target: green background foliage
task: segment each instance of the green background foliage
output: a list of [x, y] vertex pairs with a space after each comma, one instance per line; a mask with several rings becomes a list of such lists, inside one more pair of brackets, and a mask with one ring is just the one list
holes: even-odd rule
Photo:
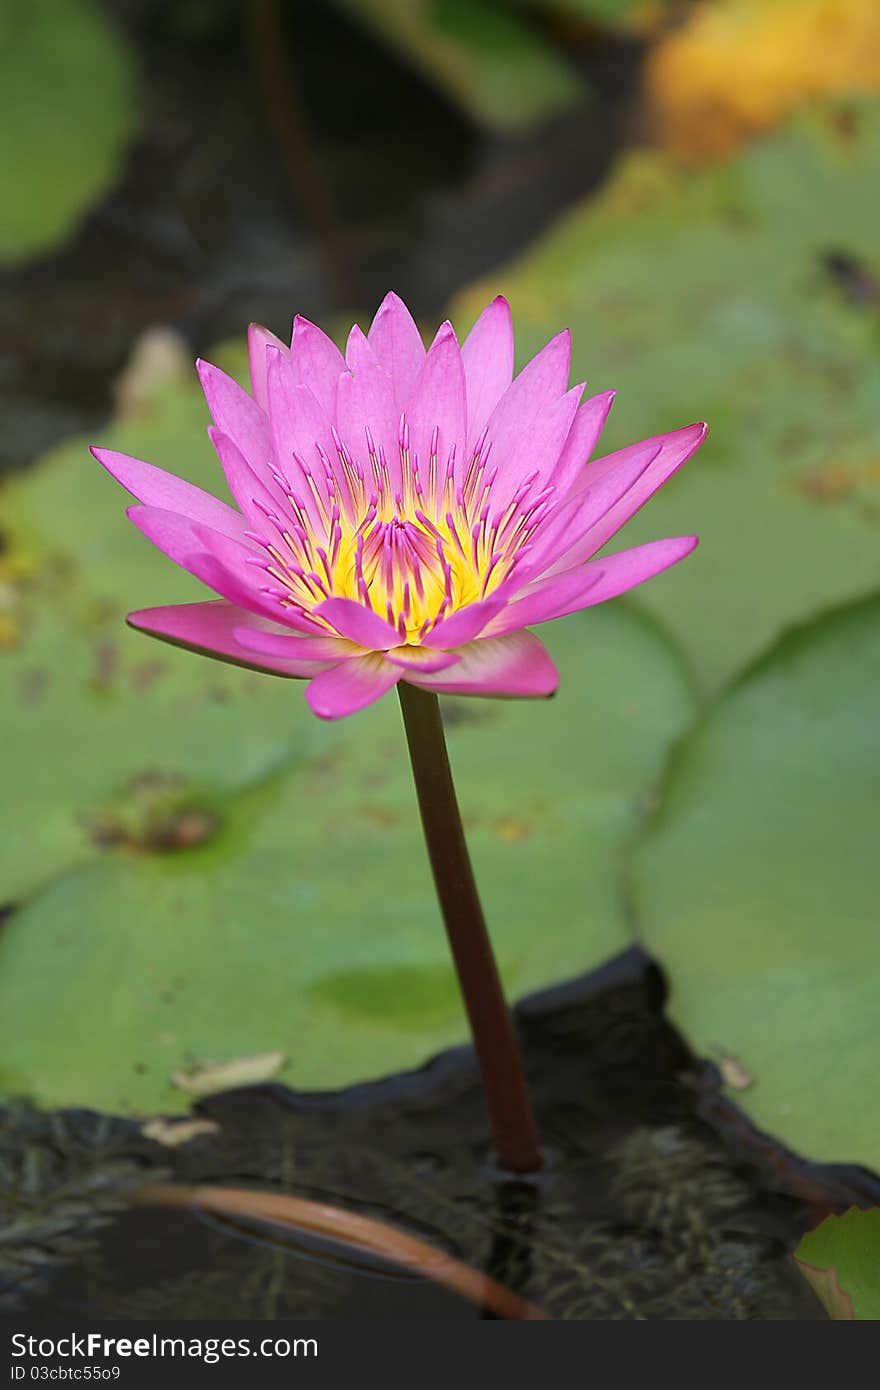
[[730, 677], [792, 622], [824, 605], [880, 587], [880, 412], [877, 407], [878, 313], [855, 302], [827, 274], [826, 257], [837, 250], [871, 267], [876, 256], [876, 188], [880, 173], [880, 112], [873, 102], [849, 106], [852, 121], [842, 129], [839, 106], [811, 113], [727, 164], [699, 172], [684, 172], [660, 153], [630, 153], [600, 195], [574, 210], [525, 258], [469, 293], [459, 304], [463, 318], [473, 313], [491, 289], [503, 286], [513, 306], [524, 359], [564, 321], [573, 329], [573, 376], [598, 391], [614, 386], [619, 392], [606, 434], [612, 447], [705, 417], [712, 433], [698, 455], [626, 530], [627, 542], [695, 530], [702, 542], [691, 561], [639, 592], [639, 601], [675, 628], [709, 689]]
[[5, 189], [0, 227], [0, 264], [54, 248], [74, 229], [81, 216], [112, 186], [134, 124], [135, 100], [131, 59], [99, 7], [87, 0], [0, 0], [0, 89], [3, 95], [3, 117], [0, 121], [0, 161]]

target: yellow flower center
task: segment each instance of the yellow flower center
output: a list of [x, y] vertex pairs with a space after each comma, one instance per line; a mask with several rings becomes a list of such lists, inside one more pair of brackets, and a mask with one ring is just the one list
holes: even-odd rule
[[344, 597], [361, 603], [396, 628], [403, 642], [419, 644], [435, 625], [459, 609], [491, 594], [509, 575], [547, 500], [545, 493], [524, 506], [535, 475], [525, 480], [506, 507], [493, 511], [491, 504], [492, 474], [487, 476], [485, 440], [478, 442], [464, 479], [456, 483], [453, 457], [442, 471], [433, 450], [424, 480], [409, 452], [407, 426], [401, 421], [400, 486], [394, 488], [385, 459], [378, 455], [368, 435], [369, 469], [356, 465], [346, 447], [337, 439], [338, 466], [332, 468], [323, 455], [324, 473], [318, 476], [297, 459], [302, 481], [298, 489], [282, 474], [275, 475], [287, 498], [288, 516], [264, 510], [276, 533], [271, 542], [252, 534], [267, 552], [267, 561], [258, 561], [275, 583], [269, 591], [286, 607], [313, 616], [316, 608], [329, 597]]

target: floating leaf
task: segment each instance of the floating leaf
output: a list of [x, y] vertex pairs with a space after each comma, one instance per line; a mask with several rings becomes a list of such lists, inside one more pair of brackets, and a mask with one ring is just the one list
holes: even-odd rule
[[[880, 585], [880, 401], [877, 390], [877, 306], [871, 287], [878, 276], [876, 187], [880, 181], [880, 103], [851, 104], [815, 115], [721, 168], [685, 174], [663, 155], [638, 152], [628, 155], [602, 195], [571, 212], [518, 266], [470, 292], [460, 310], [475, 312], [493, 290], [503, 288], [512, 301], [523, 361], [565, 321], [573, 328], [575, 380], [586, 377], [593, 390], [620, 388], [606, 435], [609, 448], [703, 417], [711, 423], [711, 435], [702, 450], [627, 529], [626, 543], [665, 534], [700, 533], [702, 546], [690, 560], [639, 591], [639, 601], [676, 630], [708, 686], [716, 686], [757, 655], [784, 627], [828, 604], [855, 597]], [[837, 273], [841, 260], [856, 268], [845, 284]]]
[[3, 94], [3, 118], [0, 124], [0, 159], [5, 191], [0, 229], [0, 263], [49, 250], [62, 241], [116, 177], [121, 155], [134, 126], [135, 95], [134, 76], [127, 50], [98, 5], [89, 0], [0, 0], [0, 88]]
[[796, 1252], [796, 1262], [833, 1320], [880, 1320], [880, 1209], [863, 1210], [852, 1208], [841, 1216], [828, 1216], [818, 1227], [803, 1238]]
[[[89, 456], [85, 441], [76, 439], [0, 490], [0, 525], [6, 544], [0, 559], [0, 585], [16, 637], [0, 655], [0, 709], [6, 785], [15, 789], [0, 811], [0, 902], [19, 901], [54, 874], [114, 844], [136, 850], [183, 848], [210, 840], [220, 825], [214, 793], [248, 784], [298, 753], [311, 730], [305, 718], [296, 716], [302, 697], [292, 684], [202, 660], [186, 661], [124, 627], [124, 613], [140, 605], [203, 598], [205, 590], [136, 535], [124, 515], [126, 495]], [[203, 486], [223, 491], [223, 475], [204, 432], [205, 406], [199, 390], [190, 383], [163, 387], [146, 416], [108, 428], [103, 438], [109, 446], [156, 460]]]
[[661, 805], [637, 846], [632, 863], [633, 898], [641, 935], [671, 975], [673, 1015], [698, 1050], [732, 1052], [747, 1070], [753, 1084], [735, 1096], [759, 1127], [811, 1159], [880, 1166], [880, 1111], [876, 1083], [876, 1026], [880, 979], [880, 863], [877, 852], [877, 807], [880, 802], [880, 597], [872, 597], [819, 618], [790, 634], [714, 704], [674, 752]]
[[[50, 883], [5, 923], [0, 937], [0, 1077], [5, 1089], [36, 1094], [47, 1104], [77, 1103], [112, 1109], [178, 1109], [185, 1100], [167, 1081], [191, 1059], [284, 1050], [292, 1085], [331, 1086], [416, 1064], [445, 1044], [465, 1039], [465, 1026], [421, 836], [396, 702], [390, 699], [337, 727], [317, 726], [295, 686], [285, 682], [292, 736], [308, 719], [318, 741], [289, 771], [256, 779], [248, 792], [214, 792], [221, 830], [204, 844], [179, 852], [110, 849]], [[449, 701], [451, 755], [478, 876], [507, 984], [517, 994], [591, 967], [628, 944], [617, 891], [617, 863], [643, 789], [656, 772], [668, 739], [683, 728], [692, 708], [687, 681], [664, 639], [640, 617], [620, 605], [561, 621], [548, 636], [564, 675], [553, 703]], [[112, 780], [115, 745], [105, 749], [95, 728], [87, 754]], [[157, 713], [152, 734], [166, 764], [180, 746], [172, 736], [169, 710], [167, 740]], [[232, 727], [214, 753], [219, 765], [236, 750]], [[512, 806], [522, 826], [516, 839], [506, 832]], [[172, 652], [171, 663], [201, 663], [195, 656]], [[258, 718], [256, 705], [238, 710], [245, 723]], [[136, 737], [137, 698], [126, 701]]]

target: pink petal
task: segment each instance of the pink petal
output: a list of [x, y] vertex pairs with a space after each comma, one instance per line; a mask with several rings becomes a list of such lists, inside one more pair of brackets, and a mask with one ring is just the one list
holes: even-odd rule
[[538, 581], [522, 598], [511, 604], [486, 630], [491, 635], [501, 635], [523, 627], [553, 620], [613, 598], [650, 579], [691, 553], [698, 543], [698, 538], [692, 536], [656, 541], [600, 558], [571, 571]]
[[325, 669], [325, 663], [295, 658], [291, 655], [281, 659], [268, 655], [258, 659], [239, 642], [235, 634], [242, 624], [257, 625], [261, 620], [251, 613], [223, 601], [206, 602], [150, 608], [129, 614], [126, 621], [133, 627], [170, 644], [255, 670], [296, 678], [307, 678]]
[[289, 632], [275, 631], [267, 627], [261, 628], [254, 626], [254, 618], [247, 613], [248, 627], [236, 627], [233, 635], [243, 648], [280, 660], [305, 659], [335, 664], [341, 661], [365, 654], [363, 648], [345, 639], [331, 635], [321, 636], [294, 635]]
[[486, 626], [505, 606], [505, 600], [487, 599], [472, 603], [454, 612], [437, 624], [430, 632], [430, 646], [443, 650], [459, 647], [475, 638]]
[[[311, 391], [299, 381], [291, 358], [269, 349], [268, 377], [269, 416], [274, 452], [281, 476], [288, 480], [294, 496], [305, 509], [316, 527], [321, 526], [320, 511], [308, 480], [312, 479], [323, 499], [327, 500], [326, 469], [320, 453], [332, 462], [336, 455], [331, 422]], [[272, 483], [280, 501], [284, 496], [284, 489]]]
[[126, 514], [133, 523], [152, 543], [177, 564], [189, 570], [188, 560], [193, 554], [223, 552], [220, 557], [226, 562], [231, 558], [233, 562], [231, 567], [243, 577], [253, 573], [247, 569], [247, 558], [259, 552], [249, 543], [232, 539], [184, 515], [153, 506], [133, 505], [128, 508]]
[[589, 593], [587, 606], [592, 606], [617, 596], [654, 577], [691, 554], [700, 542], [696, 535], [654, 541], [610, 555], [603, 556], [583, 568], [589, 569], [594, 567], [602, 572], [597, 586]]
[[267, 375], [267, 350], [270, 346], [286, 354], [288, 350], [287, 346], [272, 332], [260, 325], [251, 322], [248, 329], [248, 349], [249, 371], [253, 399], [264, 412], [268, 410]]
[[510, 308], [505, 298], [499, 295], [483, 310], [461, 347], [466, 380], [468, 415], [467, 438], [467, 450], [470, 455], [479, 436], [500, 399], [512, 382], [514, 361], [514, 342]]
[[426, 488], [432, 449], [437, 449], [437, 491], [440, 496], [449, 460], [454, 457], [457, 476], [463, 476], [465, 469], [466, 403], [465, 377], [461, 354], [452, 326], [447, 321], [441, 327], [427, 355], [414, 388], [406, 419], [408, 424], [411, 455], [417, 460], [422, 486]]
[[598, 561], [594, 565], [588, 565], [549, 580], [540, 581], [520, 599], [508, 605], [486, 629], [487, 637], [499, 637], [574, 612], [587, 605], [603, 574]]
[[261, 534], [269, 529], [267, 525], [266, 511], [271, 513], [278, 510], [278, 502], [275, 492], [270, 492], [263, 482], [253, 470], [234, 441], [212, 425], [207, 431], [219, 458], [229, 488], [237, 504], [247, 519], [247, 525], [235, 538], [245, 541], [243, 530], [250, 529]]
[[250, 558], [265, 558], [262, 551], [250, 542], [244, 547], [196, 523], [191, 530], [202, 553], [200, 557], [189, 555], [184, 566], [231, 602], [265, 615], [281, 625], [298, 631], [324, 634], [325, 626], [307, 614], [302, 614], [280, 603], [275, 595], [265, 590], [279, 587], [277, 581], [260, 566], [250, 564]]
[[399, 490], [401, 483], [399, 440], [399, 413], [390, 376], [380, 364], [369, 343], [359, 329], [355, 328], [350, 335], [346, 354], [351, 370], [341, 376], [338, 387], [337, 416], [339, 435], [369, 480], [373, 476], [369, 459], [369, 440], [386, 461], [393, 488]]
[[305, 625], [309, 631], [321, 630], [319, 624], [302, 622], [297, 615], [290, 615], [272, 596], [261, 592], [267, 578], [261, 569], [248, 565], [247, 558], [258, 553], [249, 543], [241, 544], [181, 515], [157, 508], [132, 505], [126, 515], [140, 531], [172, 560], [231, 603], [269, 618], [284, 626], [299, 628]]
[[551, 695], [558, 686], [558, 672], [542, 643], [529, 632], [520, 631], [504, 637], [480, 639], [469, 644], [461, 651], [461, 663], [447, 671], [429, 674], [406, 673], [405, 680], [412, 684], [441, 693], [481, 696], [542, 697]]
[[241, 539], [248, 526], [244, 518], [231, 507], [199, 488], [153, 465], [114, 451], [93, 447], [90, 451], [95, 459], [135, 497], [146, 505], [181, 514], [200, 521], [230, 537]]
[[[517, 567], [515, 579], [502, 587], [505, 598], [545, 572], [551, 574], [570, 569], [592, 555], [596, 550], [584, 537], [592, 537], [602, 520], [646, 473], [659, 452], [658, 446], [649, 442], [630, 452], [629, 457], [615, 469], [601, 475], [587, 487], [571, 494], [545, 518], [531, 544], [527, 559]], [[563, 566], [559, 558], [567, 554], [576, 554], [578, 558]]]
[[461, 658], [459, 653], [434, 650], [428, 647], [420, 647], [408, 645], [402, 645], [385, 652], [386, 659], [395, 665], [426, 674], [444, 670], [460, 662]]
[[376, 653], [370, 653], [364, 656], [344, 662], [320, 674], [311, 682], [306, 691], [306, 699], [311, 709], [318, 717], [330, 720], [345, 717], [374, 702], [396, 685], [402, 674], [401, 670]]
[[371, 609], [354, 600], [341, 597], [334, 597], [326, 600], [315, 608], [314, 612], [335, 628], [344, 637], [372, 651], [383, 651], [400, 643], [400, 633]]
[[556, 336], [527, 364], [504, 394], [489, 419], [487, 437], [491, 452], [489, 468], [499, 470], [492, 492], [493, 508], [496, 504], [505, 505], [525, 477], [535, 470], [530, 462], [533, 437], [540, 439], [547, 426], [547, 414], [566, 392], [570, 357], [570, 335], [566, 331]]
[[[574, 387], [545, 410], [535, 422], [526, 440], [521, 441], [516, 462], [511, 454], [510, 464], [502, 469], [491, 490], [491, 503], [494, 515], [499, 515], [509, 503], [518, 486], [531, 474], [538, 474], [529, 491], [529, 497], [536, 497], [551, 479], [576, 417], [584, 388], [581, 384]], [[489, 469], [497, 460], [493, 444], [493, 454]]]
[[[211, 364], [199, 359], [196, 364], [205, 396], [215, 425], [234, 441], [261, 477], [270, 472], [272, 452], [271, 438], [265, 413], [251, 396], [230, 377]], [[272, 349], [267, 347], [267, 354], [272, 356]]]
[[567, 493], [583, 471], [597, 443], [603, 429], [616, 393], [611, 390], [589, 398], [579, 409], [551, 479], [561, 499]]
[[275, 595], [260, 588], [255, 589], [252, 584], [229, 569], [214, 556], [207, 552], [189, 557], [186, 568], [210, 588], [233, 604], [263, 616], [284, 627], [307, 634], [325, 635], [325, 627], [306, 613], [282, 604]]
[[582, 536], [572, 548], [559, 556], [548, 573], [558, 573], [573, 566], [588, 555], [595, 554], [654, 494], [693, 454], [706, 437], [709, 428], [701, 422], [668, 434], [651, 438], [589, 463], [573, 492], [584, 491], [613, 470], [629, 463], [639, 452], [652, 447], [658, 449], [655, 458], [638, 480], [604, 516]]
[[490, 418], [490, 433], [494, 434], [494, 427], [507, 424], [510, 417], [530, 423], [540, 410], [559, 398], [567, 390], [570, 362], [570, 332], [564, 330], [552, 338], [523, 368], [500, 398]]
[[392, 381], [395, 405], [398, 414], [407, 409], [426, 354], [419, 330], [402, 300], [391, 291], [383, 301], [370, 327], [368, 338], [378, 361]]
[[335, 343], [319, 328], [298, 314], [295, 318], [290, 352], [294, 379], [310, 390], [331, 423], [335, 423], [337, 387], [340, 376], [345, 370], [345, 362]]

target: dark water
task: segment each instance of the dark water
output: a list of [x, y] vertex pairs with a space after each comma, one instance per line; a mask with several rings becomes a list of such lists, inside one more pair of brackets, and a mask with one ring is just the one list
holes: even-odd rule
[[[328, 0], [273, 6], [246, 0], [180, 4], [178, 0], [105, 0], [105, 7], [137, 57], [140, 125], [117, 186], [60, 252], [0, 274], [0, 397], [4, 412], [0, 472], [24, 466], [57, 439], [98, 426], [110, 411], [112, 385], [140, 331], [157, 323], [174, 326], [197, 354], [225, 336], [240, 336], [252, 319], [285, 333], [295, 311], [329, 324], [332, 316], [370, 314], [390, 287], [405, 295], [416, 313], [439, 320], [453, 292], [503, 262], [536, 235], [559, 209], [598, 182], [612, 158], [628, 115], [640, 53], [637, 45], [607, 38], [570, 53], [589, 81], [591, 97], [564, 117], [518, 139], [500, 139], [478, 129], [436, 91]], [[257, 16], [281, 9], [284, 21], [277, 33]]]
[[302, 1094], [272, 1084], [229, 1092], [204, 1101], [197, 1109], [221, 1128], [174, 1150], [148, 1142], [133, 1122], [76, 1111], [50, 1117], [8, 1110], [0, 1128], [0, 1170], [11, 1222], [0, 1242], [0, 1310], [42, 1316], [271, 1318], [298, 1317], [474, 1319], [482, 1312], [456, 1295], [361, 1255], [266, 1225], [198, 1216], [189, 1210], [125, 1209], [125, 1194], [149, 1179], [271, 1189], [331, 1203], [393, 1223], [491, 1274], [560, 1319], [811, 1319], [825, 1316], [788, 1258], [801, 1233], [830, 1209], [877, 1198], [876, 1180], [858, 1170], [812, 1168], [756, 1136], [718, 1094], [711, 1071], [697, 1063], [662, 1015], [663, 985], [655, 966], [634, 949], [595, 974], [525, 1000], [517, 1011], [548, 1157], [547, 1171], [536, 1184], [499, 1181], [488, 1163], [488, 1139], [479, 1089], [467, 1049], [444, 1053], [421, 1070], [338, 1093]]

